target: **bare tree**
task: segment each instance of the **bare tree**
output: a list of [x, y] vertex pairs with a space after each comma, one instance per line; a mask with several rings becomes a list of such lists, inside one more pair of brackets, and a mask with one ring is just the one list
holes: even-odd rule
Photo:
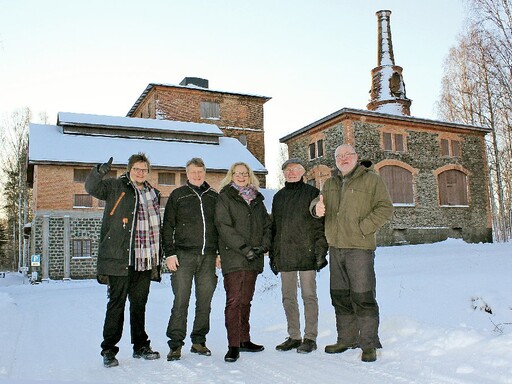
[[279, 149], [278, 162], [279, 166], [279, 170], [277, 176], [277, 189], [281, 189], [284, 185], [285, 184], [285, 180], [283, 172], [281, 171], [281, 167], [284, 162], [288, 159], [288, 149], [286, 144], [280, 144]]
[[467, 0], [471, 10], [466, 31], [460, 35], [456, 46], [451, 49], [445, 63], [445, 74], [443, 78], [441, 95], [438, 106], [441, 117], [446, 120], [488, 127], [491, 129], [491, 136], [488, 141], [487, 148], [491, 185], [490, 195], [493, 214], [493, 224], [495, 239], [501, 241], [510, 240], [512, 233], [511, 217], [512, 179], [512, 133], [511, 126], [512, 100], [512, 9], [510, 0]]
[[4, 199], [2, 206], [3, 212], [7, 220], [7, 230], [8, 236], [7, 249], [11, 256], [11, 268], [15, 270], [22, 266], [23, 260], [23, 231], [28, 215], [28, 208], [30, 196], [26, 183], [26, 168], [28, 156], [28, 128], [31, 115], [30, 109], [27, 108], [13, 112], [0, 126], [1, 167], [0, 171], [3, 175], [0, 186], [1, 190], [1, 194]]

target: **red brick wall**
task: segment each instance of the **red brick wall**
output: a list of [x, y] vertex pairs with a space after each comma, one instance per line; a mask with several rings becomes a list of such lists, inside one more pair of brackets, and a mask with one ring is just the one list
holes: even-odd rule
[[[265, 162], [264, 137], [264, 116], [263, 105], [267, 100], [263, 98], [217, 92], [212, 92], [199, 89], [190, 88], [155, 86], [132, 114], [133, 117], [154, 118], [157, 114], [157, 108], [160, 118], [171, 120], [216, 124], [222, 130], [226, 136], [238, 138], [244, 133], [247, 137], [247, 148], [264, 166]], [[214, 102], [220, 104], [220, 119], [202, 119], [200, 113], [200, 102]]]
[[[91, 167], [78, 167], [59, 165], [36, 165], [34, 168], [34, 184], [33, 193], [34, 203], [33, 208], [35, 211], [46, 210], [68, 210], [83, 211], [98, 210], [98, 200], [93, 198], [93, 208], [73, 208], [75, 194], [86, 194], [84, 183], [74, 182], [74, 168], [91, 169]], [[160, 191], [163, 197], [168, 197], [173, 190], [181, 185], [180, 178], [186, 179], [185, 171], [177, 172], [181, 175], [176, 177], [176, 186], [158, 185], [158, 169], [153, 168], [152, 172], [148, 176], [148, 182]], [[226, 173], [207, 173], [206, 181], [215, 189], [218, 191], [220, 182], [224, 177]], [[119, 177], [125, 170], [125, 168], [113, 168]]]

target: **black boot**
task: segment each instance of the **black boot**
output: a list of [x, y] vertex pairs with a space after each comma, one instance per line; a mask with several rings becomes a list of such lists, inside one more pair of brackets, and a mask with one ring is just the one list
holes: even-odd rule
[[115, 356], [117, 355], [113, 352], [109, 351], [104, 351], [106, 352], [102, 352], [103, 359], [103, 363], [106, 368], [114, 367], [119, 365], [119, 363]]
[[224, 359], [227, 362], [235, 362], [238, 360], [239, 356], [239, 347], [229, 347]]
[[251, 341], [246, 341], [248, 342], [241, 342], [240, 345], [240, 352], [259, 352], [264, 350], [264, 346], [252, 343]]

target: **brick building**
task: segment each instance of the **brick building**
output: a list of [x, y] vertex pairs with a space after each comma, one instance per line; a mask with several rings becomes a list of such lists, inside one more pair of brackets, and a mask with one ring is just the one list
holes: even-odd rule
[[203, 123], [209, 123], [217, 125], [226, 137], [234, 137], [244, 144], [251, 153], [258, 159], [261, 164], [265, 164], [264, 133], [264, 113], [263, 106], [271, 97], [221, 91], [209, 89], [209, 80], [193, 77], [185, 77], [179, 85], [161, 84], [149, 84], [128, 112], [127, 117], [135, 117]]
[[407, 98], [401, 68], [395, 65], [390, 32], [390, 11], [378, 11], [378, 66], [372, 70], [372, 86], [367, 110], [343, 108], [284, 137], [279, 140], [288, 145], [289, 156], [303, 159], [308, 169], [306, 176], [308, 182], [321, 188], [325, 180], [337, 171], [334, 156], [335, 148], [344, 142], [353, 145], [360, 158], [371, 160], [388, 186], [395, 208], [393, 219], [378, 233], [378, 244], [383, 245], [434, 242], [451, 237], [462, 238], [469, 242], [492, 242], [492, 226], [489, 193], [489, 181], [485, 143], [485, 136], [490, 130], [481, 127], [410, 117], [411, 100]]
[[264, 149], [263, 105], [269, 97], [212, 91], [188, 83], [180, 86], [150, 84], [139, 98], [126, 117], [102, 116], [59, 112], [56, 125], [30, 124], [29, 139], [28, 184], [33, 190], [33, 221], [31, 225], [30, 254], [41, 255], [41, 267], [36, 267], [42, 279], [69, 279], [94, 278], [96, 273], [96, 257], [104, 203], [85, 193], [84, 180], [93, 165], [107, 161], [111, 155], [114, 159], [111, 177], [118, 177], [124, 172], [128, 158], [132, 153], [145, 152], [151, 161], [152, 170], [147, 180], [162, 192], [162, 210], [171, 191], [186, 182], [185, 165], [191, 157], [203, 157], [207, 167], [207, 182], [216, 189], [233, 162], [244, 161], [251, 167], [264, 186], [267, 172], [263, 164]]

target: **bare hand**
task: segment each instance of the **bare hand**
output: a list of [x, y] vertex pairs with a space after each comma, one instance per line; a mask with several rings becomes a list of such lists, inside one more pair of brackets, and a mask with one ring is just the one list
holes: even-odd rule
[[179, 264], [178, 259], [176, 255], [172, 255], [172, 256], [166, 258], [166, 264], [168, 269], [173, 272], [177, 271]]
[[323, 217], [325, 214], [326, 208], [325, 210], [325, 205], [323, 201], [323, 195], [320, 195], [319, 200], [315, 207], [315, 212], [318, 217]]

